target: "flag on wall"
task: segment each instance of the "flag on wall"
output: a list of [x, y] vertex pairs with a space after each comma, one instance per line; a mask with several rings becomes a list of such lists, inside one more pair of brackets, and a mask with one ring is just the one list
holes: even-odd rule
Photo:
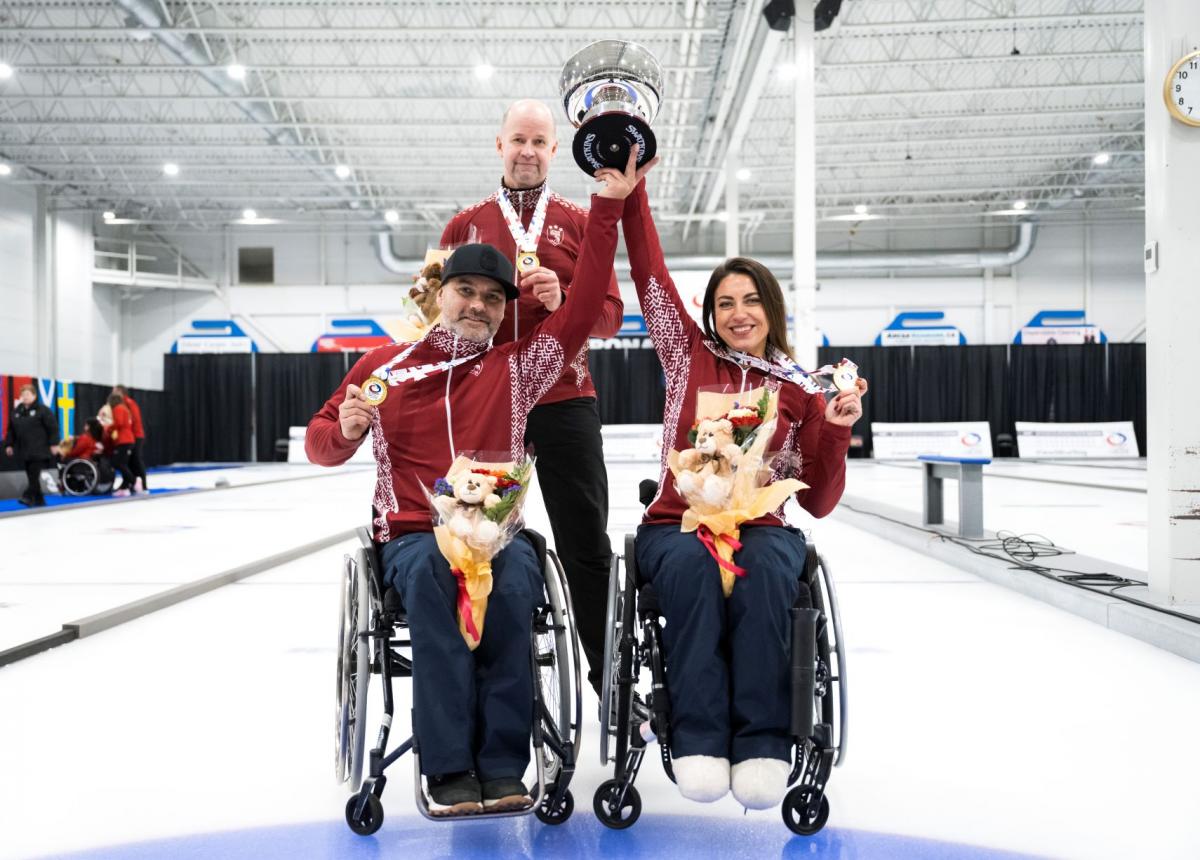
[[68, 381], [57, 381], [56, 386], [57, 398], [51, 408], [55, 410], [58, 419], [61, 437], [74, 436], [75, 388], [75, 383]]

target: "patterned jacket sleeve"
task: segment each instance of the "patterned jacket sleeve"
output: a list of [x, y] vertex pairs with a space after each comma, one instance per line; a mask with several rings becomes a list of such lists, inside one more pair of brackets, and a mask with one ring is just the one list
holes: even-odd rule
[[338, 409], [344, 399], [347, 386], [352, 383], [361, 384], [370, 374], [370, 358], [375, 354], [370, 352], [359, 359], [323, 406], [314, 414], [307, 427], [305, 438], [305, 453], [311, 463], [324, 466], [336, 466], [347, 462], [359, 447], [369, 436], [369, 432], [356, 440], [347, 440], [341, 431]]
[[801, 460], [796, 477], [808, 484], [808, 488], [799, 490], [796, 495], [798, 504], [815, 517], [820, 518], [832, 513], [845, 489], [846, 459], [852, 428], [828, 423], [824, 418], [825, 400], [821, 394], [810, 394], [804, 419], [800, 428], [799, 449]]
[[648, 330], [669, 381], [673, 371], [690, 361], [692, 345], [702, 337], [702, 331], [689, 314], [668, 272], [656, 229], [649, 207], [644, 180], [626, 200], [623, 216], [623, 229], [630, 260], [631, 274]]
[[509, 360], [513, 378], [514, 411], [529, 412], [561, 376], [567, 357], [575, 357], [584, 345], [595, 321], [607, 300], [606, 291], [612, 278], [617, 232], [616, 225], [621, 216], [623, 201], [596, 196], [593, 201], [575, 271], [571, 299], [517, 342]]

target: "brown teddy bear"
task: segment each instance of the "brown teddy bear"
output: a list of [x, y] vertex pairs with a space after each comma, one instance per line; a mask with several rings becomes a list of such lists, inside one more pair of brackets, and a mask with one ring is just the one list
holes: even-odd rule
[[483, 515], [485, 511], [500, 503], [501, 499], [495, 492], [498, 479], [493, 475], [465, 470], [452, 479], [453, 496], [440, 495], [434, 496], [434, 504], [442, 521], [454, 535], [473, 547], [484, 548], [496, 541], [500, 535], [499, 525]]
[[723, 507], [731, 495], [733, 484], [733, 473], [740, 461], [742, 454], [741, 448], [734, 442], [734, 431], [732, 422], [726, 418], [701, 420], [697, 425], [695, 446], [680, 453], [678, 463], [680, 470], [676, 479], [680, 493], [686, 498], [699, 498], [712, 507], [719, 508]]
[[414, 300], [423, 316], [422, 320], [416, 321], [423, 325], [432, 322], [439, 314], [436, 301], [437, 294], [440, 289], [443, 269], [440, 260], [429, 263], [423, 267], [419, 275], [414, 278], [414, 285], [409, 292], [410, 298]]

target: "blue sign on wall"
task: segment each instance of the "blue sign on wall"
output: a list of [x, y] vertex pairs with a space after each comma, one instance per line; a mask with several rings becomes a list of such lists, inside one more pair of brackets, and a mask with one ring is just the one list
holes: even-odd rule
[[943, 321], [945, 316], [943, 311], [921, 311], [919, 312], [902, 312], [875, 338], [874, 345], [891, 346], [940, 345], [966, 345], [966, 339], [957, 327], [949, 325], [913, 325], [909, 323], [934, 323]]
[[1107, 336], [1099, 327], [1086, 322], [1086, 316], [1083, 310], [1045, 310], [1039, 312], [1024, 326], [1017, 332], [1013, 340], [1014, 344], [1062, 344], [1107, 343]]
[[194, 320], [191, 324], [191, 331], [183, 334], [176, 340], [171, 349], [171, 353], [257, 353], [259, 348], [234, 320]]

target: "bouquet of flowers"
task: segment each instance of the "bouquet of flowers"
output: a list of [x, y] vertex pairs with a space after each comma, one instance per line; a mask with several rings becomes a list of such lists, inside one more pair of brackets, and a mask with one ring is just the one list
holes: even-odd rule
[[730, 594], [736, 577], [745, 576], [747, 572], [733, 562], [734, 552], [740, 548], [740, 525], [777, 509], [792, 494], [807, 486], [796, 479], [770, 480], [771, 474], [765, 450], [775, 430], [778, 394], [764, 387], [747, 392], [701, 389], [697, 395], [696, 421], [688, 437], [694, 448], [669, 452], [668, 463], [680, 494], [689, 506], [682, 518], [681, 531], [696, 532], [718, 564], [725, 596]]
[[470, 650], [476, 648], [481, 639], [488, 598], [492, 588], [491, 561], [513, 538], [523, 526], [522, 506], [533, 475], [534, 460], [529, 455], [518, 461], [499, 462], [477, 455], [459, 454], [444, 476], [436, 480], [431, 491], [427, 490], [434, 520], [434, 533], [438, 546], [458, 581], [458, 618], [460, 631]]

